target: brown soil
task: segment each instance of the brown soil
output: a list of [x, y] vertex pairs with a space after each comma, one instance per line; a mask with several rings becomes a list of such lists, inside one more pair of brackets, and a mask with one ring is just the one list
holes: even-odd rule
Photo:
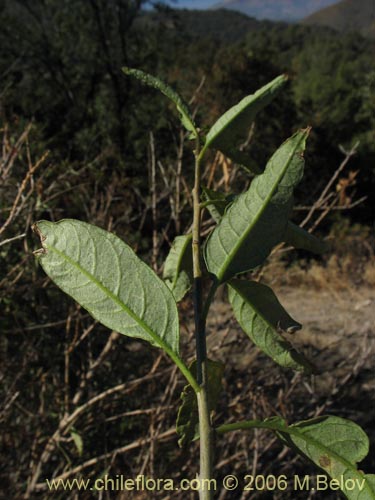
[[[288, 339], [299, 349], [319, 351], [329, 365], [317, 367], [320, 373], [331, 371], [337, 363], [340, 365], [345, 364], [348, 370], [368, 369], [372, 371], [373, 379], [371, 387], [375, 388], [375, 291], [367, 287], [342, 291], [330, 290], [320, 290], [304, 288], [288, 288], [283, 287], [273, 289], [282, 304], [292, 317], [303, 325], [303, 329], [292, 335], [288, 335]], [[208, 340], [209, 348], [214, 351], [229, 350], [233, 356], [233, 347], [244, 335], [239, 326], [231, 317], [231, 308], [225, 301], [217, 301], [208, 322], [208, 329], [211, 333]], [[237, 344], [241, 347], [235, 354], [237, 360], [241, 365], [248, 366], [250, 351], [243, 351], [242, 340]], [[251, 357], [256, 357], [258, 353], [254, 352]]]
[[[295, 347], [309, 358], [317, 368], [318, 374], [311, 376], [302, 375], [278, 367], [252, 344], [231, 315], [230, 306], [223, 300], [216, 301], [208, 323], [208, 344], [210, 356], [225, 363], [225, 399], [218, 411], [217, 420], [222, 421], [250, 418], [263, 418], [277, 414], [283, 416], [290, 423], [326, 414], [331, 414], [350, 419], [363, 427], [369, 437], [371, 445], [369, 456], [359, 466], [368, 473], [375, 471], [375, 292], [368, 287], [325, 290], [302, 287], [274, 287], [280, 301], [293, 318], [304, 325], [302, 330], [288, 337]], [[255, 461], [253, 447], [267, 448], [270, 436], [262, 433], [256, 437], [248, 437], [244, 442], [238, 432], [236, 439], [223, 443], [219, 451], [222, 457], [227, 457], [229, 466], [219, 466], [218, 474], [241, 474], [244, 461], [230, 460], [231, 455], [243, 454], [251, 462], [250, 473], [263, 474], [316, 474], [320, 472], [315, 468], [309, 468], [305, 461], [296, 458], [295, 454], [276, 445], [268, 451], [260, 451]], [[272, 497], [258, 492], [251, 499], [266, 498], [280, 499], [291, 498], [307, 498], [306, 493], [286, 495], [274, 493]], [[308, 498], [322, 498], [333, 499], [342, 498], [336, 493], [310, 492]], [[224, 494], [220, 498], [243, 499], [247, 496], [237, 496]]]

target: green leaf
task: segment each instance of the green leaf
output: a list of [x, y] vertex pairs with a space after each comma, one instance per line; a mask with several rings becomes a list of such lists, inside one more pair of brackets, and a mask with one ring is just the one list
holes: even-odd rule
[[193, 440], [197, 431], [198, 423], [198, 410], [197, 397], [193, 389], [189, 383], [184, 388], [181, 394], [181, 404], [179, 408], [176, 423], [176, 431], [179, 436], [178, 443], [180, 447], [184, 447]]
[[115, 235], [92, 225], [76, 220], [66, 219], [58, 222], [39, 221], [33, 227], [40, 237], [43, 248], [36, 253], [45, 272], [63, 291], [72, 297], [96, 319], [105, 326], [130, 337], [141, 338], [169, 352], [178, 353], [179, 343], [179, 328], [177, 308], [172, 294], [163, 281], [144, 263], [136, 255], [133, 250]]
[[[349, 420], [334, 416], [327, 416], [304, 421], [288, 426], [283, 422], [284, 429], [277, 432], [283, 442], [314, 463], [333, 479], [343, 486], [342, 490], [349, 500], [375, 500], [375, 474], [365, 474], [357, 469], [357, 463], [363, 460], [369, 452], [369, 441], [365, 432], [356, 424]], [[351, 488], [353, 484], [355, 488]]]
[[[325, 252], [329, 249], [329, 245], [306, 231], [304, 229], [289, 221], [287, 227], [284, 237], [286, 243], [296, 248], [305, 250], [320, 254]], [[233, 194], [227, 194], [210, 189], [203, 186], [202, 189], [202, 197], [212, 218], [218, 223], [230, 205], [235, 200], [237, 196]]]
[[[202, 151], [202, 156], [208, 147], [213, 147], [219, 150], [238, 163], [246, 167], [251, 168], [253, 163], [246, 153], [236, 149], [236, 144], [240, 138], [246, 135], [250, 126], [258, 112], [271, 102], [277, 93], [286, 82], [288, 78], [286, 75], [280, 75], [272, 81], [253, 94], [246, 97], [237, 104], [228, 110], [217, 120], [208, 133], [204, 147]], [[259, 169], [254, 173], [260, 173]]]
[[231, 203], [236, 199], [236, 195], [232, 194], [227, 194], [217, 191], [215, 191], [206, 187], [202, 186], [202, 198], [206, 205], [208, 210], [214, 221], [218, 223]]
[[79, 456], [82, 456], [83, 450], [83, 441], [81, 436], [75, 429], [71, 429], [71, 431], [70, 432], [77, 449]]
[[192, 238], [192, 234], [187, 235], [177, 236], [174, 240], [171, 248], [164, 265], [163, 278], [169, 288], [172, 292], [176, 301], [179, 302], [191, 287], [193, 279], [192, 268], [192, 250], [191, 246]]
[[[357, 469], [357, 464], [367, 456], [369, 449], [369, 441], [365, 432], [356, 424], [349, 420], [334, 416], [323, 416], [304, 421], [288, 426], [281, 417], [273, 417], [263, 421], [253, 420], [221, 425], [216, 430], [217, 434], [221, 434], [240, 429], [245, 430], [259, 428], [272, 430], [283, 442], [323, 470], [333, 481], [334, 489], [341, 489], [346, 496], [348, 500], [375, 500], [375, 474], [367, 474]], [[310, 477], [310, 483], [311, 489], [315, 487], [314, 478]]]
[[[180, 437], [178, 442], [180, 447], [183, 447], [193, 440], [198, 433], [198, 422], [199, 424], [197, 397], [192, 387], [189, 384], [184, 387], [181, 397], [182, 402], [179, 408], [176, 423], [176, 431]], [[207, 376], [208, 380], [207, 384], [208, 402], [209, 411], [215, 411], [222, 387], [222, 378], [224, 370], [224, 365], [219, 362], [207, 359]], [[193, 374], [196, 370], [196, 361], [194, 361], [189, 368]]]
[[282, 337], [281, 332], [293, 333], [301, 328], [300, 324], [293, 319], [284, 309], [271, 289], [264, 285], [256, 282], [232, 279], [228, 284], [229, 298], [235, 317], [244, 331], [259, 348], [281, 366], [308, 373], [312, 373], [312, 365], [299, 353], [293, 347], [289, 342]]
[[179, 96], [175, 90], [158, 78], [151, 75], [140, 70], [123, 67], [122, 70], [125, 74], [136, 78], [144, 84], [154, 88], [158, 90], [170, 99], [175, 105], [180, 115], [182, 125], [191, 133], [194, 138], [198, 138], [198, 132], [188, 107], [184, 100]]
[[263, 263], [275, 245], [283, 241], [293, 203], [293, 190], [303, 176], [304, 163], [303, 154], [309, 129], [298, 132], [281, 145], [269, 161], [264, 172], [253, 180], [248, 191], [238, 196], [227, 210], [222, 218], [207, 240], [205, 247], [205, 258], [208, 270], [216, 279], [220, 283], [228, 280], [237, 274], [245, 272]]
[[224, 371], [224, 365], [218, 361], [214, 361], [207, 359], [208, 385], [208, 406], [210, 411], [215, 411], [218, 403], [219, 398], [222, 388], [222, 379]]
[[292, 246], [295, 248], [310, 251], [317, 254], [321, 254], [327, 251], [329, 247], [327, 243], [319, 239], [313, 235], [309, 233], [302, 228], [296, 225], [289, 221], [287, 228], [284, 239], [287, 244]]

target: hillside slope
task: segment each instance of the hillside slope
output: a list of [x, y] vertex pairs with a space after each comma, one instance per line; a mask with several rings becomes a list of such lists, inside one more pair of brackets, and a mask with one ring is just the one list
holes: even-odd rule
[[323, 9], [309, 16], [302, 21], [304, 24], [328, 26], [339, 31], [345, 32], [354, 31], [359, 31], [365, 36], [375, 37], [375, 0], [342, 0], [341, 2]]
[[228, 43], [234, 43], [243, 39], [249, 33], [273, 27], [276, 23], [269, 21], [260, 21], [235, 11], [231, 11], [223, 9], [210, 10], [170, 9], [164, 12], [144, 12], [137, 21], [137, 25], [151, 28], [159, 25], [170, 32], [177, 30], [182, 37], [187, 36], [196, 39], [206, 39], [219, 40]]
[[337, 2], [339, 0], [286, 0], [282, 1], [278, 0], [222, 0], [212, 7], [214, 9], [223, 8], [241, 12], [247, 15], [260, 19], [265, 19], [279, 21], [295, 22], [317, 11]]

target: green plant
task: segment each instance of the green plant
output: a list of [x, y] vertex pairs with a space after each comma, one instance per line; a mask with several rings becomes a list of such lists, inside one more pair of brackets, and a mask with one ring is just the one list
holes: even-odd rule
[[[213, 460], [214, 438], [233, 430], [262, 428], [270, 430], [283, 442], [322, 469], [350, 500], [375, 499], [375, 476], [358, 470], [357, 465], [368, 453], [369, 441], [363, 430], [353, 422], [336, 416], [325, 416], [288, 425], [281, 417], [274, 416], [263, 421], [253, 420], [213, 426], [211, 416], [220, 395], [223, 365], [207, 358], [206, 345], [206, 318], [218, 287], [226, 285], [235, 317], [250, 339], [279, 365], [309, 374], [314, 371], [313, 365], [284, 339], [283, 332], [294, 332], [302, 327], [283, 308], [270, 288], [263, 284], [238, 277], [262, 264], [275, 246], [283, 242], [318, 253], [325, 251], [325, 244], [289, 221], [294, 189], [303, 176], [305, 147], [310, 128], [300, 130], [282, 144], [272, 156], [264, 170], [258, 168], [248, 190], [237, 196], [229, 196], [201, 187], [201, 169], [204, 158], [209, 148], [217, 148], [249, 171], [252, 164], [248, 155], [235, 147], [239, 139], [245, 135], [257, 112], [270, 102], [287, 80], [283, 74], [230, 109], [204, 134], [196, 125], [187, 105], [174, 90], [156, 78], [140, 71], [125, 68], [124, 72], [161, 91], [177, 106], [183, 124], [194, 142], [195, 174], [193, 193], [194, 206], [192, 233], [176, 237], [165, 263], [163, 281], [135, 255], [132, 249], [115, 235], [81, 221], [68, 219], [57, 222], [39, 221], [33, 226], [42, 241], [42, 248], [35, 252], [44, 270], [61, 289], [72, 297], [96, 319], [106, 326], [127, 336], [140, 338], [165, 351], [189, 382], [183, 390], [177, 421], [180, 446], [184, 446], [195, 439], [200, 439], [200, 498], [206, 500], [213, 497]], [[196, 360], [188, 367], [179, 354], [179, 328], [177, 304], [193, 286], [196, 345]], [[217, 224], [203, 245], [201, 241], [201, 219], [206, 208]], [[283, 480], [276, 483], [279, 489], [286, 488]], [[210, 285], [205, 293], [204, 281]]]

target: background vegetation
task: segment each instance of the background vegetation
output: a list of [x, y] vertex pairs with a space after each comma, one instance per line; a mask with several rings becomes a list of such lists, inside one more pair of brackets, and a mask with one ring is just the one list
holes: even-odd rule
[[[48, 282], [30, 253], [38, 246], [30, 231], [33, 220], [76, 217], [116, 231], [158, 270], [174, 235], [190, 226], [191, 147], [165, 99], [121, 75], [121, 66], [138, 67], [162, 77], [192, 102], [202, 123], [211, 124], [224, 110], [283, 71], [291, 75], [287, 89], [255, 122], [244, 147], [250, 150], [255, 164], [264, 164], [274, 149], [299, 126], [314, 126], [308, 147], [306, 174], [298, 195], [295, 222], [301, 222], [315, 203], [314, 215], [308, 222], [334, 241], [333, 253], [320, 263], [307, 263], [289, 278], [274, 269], [293, 268], [296, 254], [282, 254], [264, 274], [267, 279], [280, 279], [283, 285], [300, 285], [302, 273], [319, 289], [319, 267], [354, 286], [374, 284], [372, 235], [375, 152], [374, 42], [355, 33], [339, 33], [327, 28], [256, 21], [236, 13], [175, 11], [161, 6], [144, 13], [141, 0], [22, 0], [0, 2], [0, 112], [2, 143], [0, 162], [0, 250], [1, 454], [0, 479], [2, 491], [17, 499], [29, 488], [30, 496], [46, 497], [44, 479], [76, 471], [94, 478], [106, 472], [134, 477], [140, 472], [156, 477], [194, 477], [194, 450], [190, 461], [177, 449], [172, 427], [182, 383], [162, 355], [143, 344], [106, 331]], [[295, 419], [314, 415], [316, 404], [344, 407], [357, 402], [360, 422], [367, 426], [366, 406], [348, 390], [337, 403], [318, 391], [311, 402], [299, 385], [300, 379], [274, 368], [271, 377], [258, 373], [259, 367], [255, 361], [248, 373], [234, 368], [227, 373], [226, 401], [237, 415], [264, 417], [271, 404], [282, 415]], [[219, 445], [219, 474], [232, 473], [233, 456], [246, 469], [266, 471], [276, 456], [280, 466], [276, 474], [305, 469], [277, 446], [269, 446], [263, 454], [257, 451], [267, 440], [257, 435]], [[210, 185], [226, 190], [231, 175], [239, 191], [248, 180], [236, 167], [219, 155], [212, 157], [205, 176]], [[189, 299], [185, 307], [186, 353], [190, 353]], [[332, 385], [346, 390], [345, 374]], [[258, 388], [250, 381], [255, 372], [262, 382]], [[158, 173], [153, 184], [152, 164]], [[359, 367], [352, 377], [363, 376]], [[349, 163], [338, 169], [346, 157]], [[330, 190], [323, 192], [331, 178]]]

